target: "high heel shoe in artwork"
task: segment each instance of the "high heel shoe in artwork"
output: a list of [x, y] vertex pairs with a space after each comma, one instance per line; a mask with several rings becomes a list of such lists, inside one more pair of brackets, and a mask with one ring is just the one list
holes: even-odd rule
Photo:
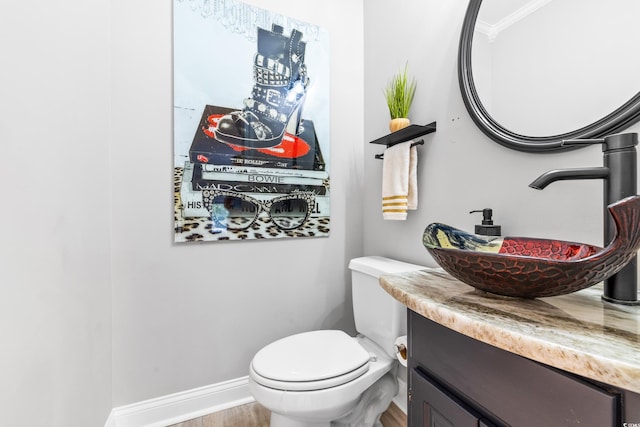
[[254, 59], [254, 85], [251, 97], [244, 100], [244, 108], [226, 115], [220, 119], [215, 134], [216, 139], [225, 143], [250, 148], [268, 148], [280, 144], [285, 132], [296, 136], [299, 132], [303, 107], [309, 82], [304, 61], [306, 43], [302, 41], [302, 33], [294, 29], [289, 37], [283, 35], [283, 28], [274, 24], [271, 31], [258, 28], [258, 51]]

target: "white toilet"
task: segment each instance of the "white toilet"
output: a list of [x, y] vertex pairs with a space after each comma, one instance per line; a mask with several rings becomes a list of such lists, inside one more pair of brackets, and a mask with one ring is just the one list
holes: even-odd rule
[[353, 259], [348, 267], [352, 270], [352, 294], [355, 323], [358, 336], [354, 338], [339, 330], [320, 330], [293, 335], [274, 342], [266, 346], [255, 355], [250, 366], [249, 389], [255, 400], [271, 411], [271, 427], [381, 426], [379, 417], [387, 408], [398, 391], [394, 342], [398, 336], [406, 334], [406, 308], [380, 287], [378, 279], [381, 274], [421, 270], [425, 267], [374, 256]]

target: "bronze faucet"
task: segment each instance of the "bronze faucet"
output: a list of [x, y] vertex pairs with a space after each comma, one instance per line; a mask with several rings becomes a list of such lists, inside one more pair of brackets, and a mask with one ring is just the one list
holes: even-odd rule
[[[562, 141], [562, 145], [602, 144], [604, 167], [593, 167], [570, 169], [551, 170], [541, 175], [528, 186], [532, 188], [541, 190], [551, 183], [560, 180], [597, 179], [603, 179], [604, 185], [604, 244], [605, 248], [614, 238], [616, 231], [614, 223], [608, 214], [607, 208], [610, 204], [630, 196], [635, 196], [637, 192], [637, 158], [636, 147], [638, 143], [638, 133], [626, 133], [608, 136], [601, 139], [586, 139], [566, 140]], [[604, 281], [603, 300], [618, 304], [633, 305], [638, 305], [637, 262], [637, 255], [622, 270]]]

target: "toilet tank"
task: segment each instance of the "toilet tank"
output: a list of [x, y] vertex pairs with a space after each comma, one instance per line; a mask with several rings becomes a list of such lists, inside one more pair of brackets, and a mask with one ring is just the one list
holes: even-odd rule
[[397, 337], [406, 334], [406, 307], [389, 295], [379, 284], [379, 276], [386, 274], [422, 270], [428, 267], [416, 265], [377, 256], [356, 258], [350, 261], [349, 267], [352, 272], [352, 293], [353, 307], [356, 330], [360, 333], [376, 343], [390, 355], [395, 357], [394, 342]]

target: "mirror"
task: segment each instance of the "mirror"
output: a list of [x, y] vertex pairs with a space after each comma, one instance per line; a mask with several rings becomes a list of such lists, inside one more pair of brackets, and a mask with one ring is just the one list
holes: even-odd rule
[[472, 119], [486, 135], [506, 147], [525, 152], [547, 152], [576, 149], [560, 145], [563, 139], [602, 137], [622, 130], [640, 119], [640, 54], [635, 54], [639, 39], [634, 21], [640, 14], [640, 3], [635, 0], [587, 1], [581, 0], [470, 0], [462, 30], [459, 49], [458, 75], [463, 99]]

